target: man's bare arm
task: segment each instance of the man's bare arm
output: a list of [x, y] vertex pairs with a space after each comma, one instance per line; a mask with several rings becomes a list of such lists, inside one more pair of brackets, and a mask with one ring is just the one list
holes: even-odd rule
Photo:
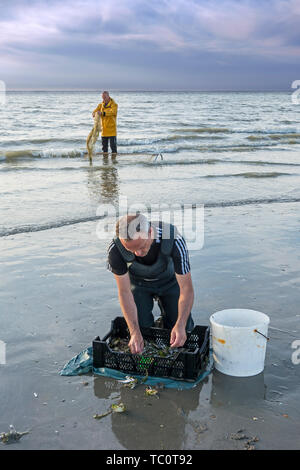
[[137, 310], [133, 295], [131, 291], [130, 281], [129, 274], [127, 273], [121, 276], [115, 275], [114, 276], [117, 282], [119, 299], [122, 312], [128, 326], [131, 338], [129, 344], [132, 353], [138, 353], [142, 352], [144, 347], [143, 338], [140, 331], [138, 320]]

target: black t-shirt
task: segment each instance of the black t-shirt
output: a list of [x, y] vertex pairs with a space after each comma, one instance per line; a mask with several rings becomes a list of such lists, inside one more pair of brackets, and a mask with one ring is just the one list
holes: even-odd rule
[[[175, 273], [182, 275], [190, 272], [190, 266], [188, 250], [184, 238], [177, 233], [171, 254], [174, 264]], [[117, 275], [124, 275], [128, 271], [127, 264], [122, 257], [122, 256], [114, 241], [112, 241], [108, 248], [108, 260], [107, 269]], [[136, 261], [146, 265], [152, 265], [157, 259], [160, 249], [162, 230], [160, 227], [155, 227], [156, 236], [146, 256], [140, 257], [135, 256]]]

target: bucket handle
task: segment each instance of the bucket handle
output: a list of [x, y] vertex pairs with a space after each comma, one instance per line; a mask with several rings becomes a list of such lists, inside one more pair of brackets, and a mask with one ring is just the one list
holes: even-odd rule
[[254, 333], [255, 332], [261, 335], [265, 338], [267, 339], [268, 342], [270, 338], [266, 336], [262, 333], [260, 332], [256, 329], [254, 329]]

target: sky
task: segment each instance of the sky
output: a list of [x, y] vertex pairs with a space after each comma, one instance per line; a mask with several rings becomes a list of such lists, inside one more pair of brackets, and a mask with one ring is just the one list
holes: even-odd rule
[[0, 0], [0, 80], [4, 81], [8, 90], [12, 89], [153, 90], [201, 90], [205, 91], [226, 90], [291, 90], [292, 81], [300, 79], [300, 0], [39, 0]]

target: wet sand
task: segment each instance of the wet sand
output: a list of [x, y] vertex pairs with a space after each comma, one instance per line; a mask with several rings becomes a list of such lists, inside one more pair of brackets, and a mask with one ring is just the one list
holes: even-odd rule
[[[31, 430], [18, 443], [8, 446], [0, 445], [2, 449], [243, 449], [246, 441], [230, 439], [231, 434], [243, 429], [247, 436], [260, 438], [255, 444], [256, 449], [296, 449], [300, 447], [300, 414], [299, 410], [300, 366], [292, 363], [292, 341], [300, 339], [299, 318], [299, 270], [300, 264], [299, 203], [275, 204], [205, 209], [205, 242], [203, 250], [190, 252], [195, 295], [193, 313], [195, 324], [208, 324], [211, 313], [226, 308], [250, 308], [265, 312], [271, 319], [264, 374], [249, 378], [228, 377], [215, 371], [194, 389], [182, 391], [162, 389], [159, 399], [144, 396], [144, 385], [133, 390], [122, 389], [116, 380], [91, 376], [62, 377], [58, 373], [69, 359], [91, 344], [96, 335], [103, 336], [109, 329], [112, 318], [120, 314], [116, 288], [112, 274], [106, 270], [106, 248], [109, 242], [96, 239], [96, 221], [1, 238], [1, 338], [7, 345], [7, 364], [0, 366], [0, 432], [7, 431], [12, 423], [18, 431]], [[95, 413], [102, 413], [121, 398], [129, 412], [109, 416], [99, 421], [92, 418]], [[271, 328], [290, 331], [283, 332]]]

